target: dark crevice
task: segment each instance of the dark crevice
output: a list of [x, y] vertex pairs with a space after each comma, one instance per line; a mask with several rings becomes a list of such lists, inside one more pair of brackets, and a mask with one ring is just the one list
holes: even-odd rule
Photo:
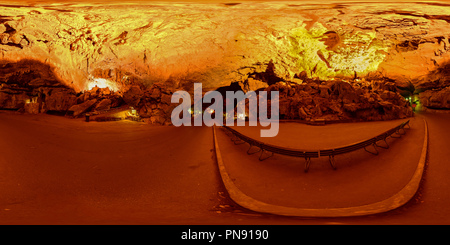
[[234, 6], [242, 4], [240, 3], [223, 3], [223, 5], [228, 6]]
[[56, 76], [54, 73], [54, 69], [48, 65], [36, 60], [29, 59], [25, 59], [17, 62], [0, 61], [0, 83], [6, 84], [21, 88], [30, 89], [34, 87], [33, 83], [47, 86], [52, 87], [63, 87], [67, 88]]
[[263, 72], [254, 72], [249, 74], [249, 77], [251, 77], [257, 80], [259, 80], [268, 84], [269, 85], [271, 85], [285, 80], [276, 75], [275, 70], [275, 66], [273, 62], [274, 61], [270, 61], [265, 71]]
[[374, 14], [396, 14], [406, 16], [419, 17], [431, 20], [443, 20], [447, 22], [448, 23], [450, 23], [450, 15], [433, 15], [423, 14], [419, 14], [409, 11], [391, 10], [387, 11], [384, 11], [374, 12]]
[[15, 47], [22, 49], [23, 49], [22, 45], [9, 42], [10, 43], [2, 44], [3, 45]]

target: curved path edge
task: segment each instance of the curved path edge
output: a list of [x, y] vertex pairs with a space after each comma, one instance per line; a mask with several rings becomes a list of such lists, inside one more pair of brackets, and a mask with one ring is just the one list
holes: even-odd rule
[[216, 135], [216, 126], [213, 127], [213, 135], [215, 154], [221, 178], [228, 193], [231, 199], [239, 205], [247, 209], [257, 212], [286, 216], [311, 217], [338, 217], [361, 216], [368, 215], [390, 211], [403, 205], [413, 198], [419, 188], [426, 162], [428, 147], [428, 128], [426, 120], [424, 119], [425, 135], [422, 150], [419, 162], [413, 175], [409, 182], [399, 192], [387, 199], [381, 201], [366, 205], [342, 208], [332, 208], [318, 209], [302, 208], [288, 207], [270, 204], [259, 201], [247, 195], [240, 190], [236, 186], [229, 176], [225, 168], [219, 147]]

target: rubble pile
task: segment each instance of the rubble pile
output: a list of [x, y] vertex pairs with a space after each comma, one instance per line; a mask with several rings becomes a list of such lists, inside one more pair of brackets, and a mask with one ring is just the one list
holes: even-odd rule
[[175, 92], [174, 89], [161, 83], [156, 83], [147, 88], [143, 88], [137, 85], [132, 86], [124, 93], [123, 98], [126, 103], [136, 109], [137, 112], [140, 117], [149, 120], [147, 121], [152, 124], [171, 125], [171, 113], [173, 109], [178, 105], [176, 104], [172, 104], [171, 101], [172, 94]]
[[[311, 79], [308, 79], [299, 84], [291, 82], [279, 82], [264, 89], [266, 91], [279, 91], [279, 107], [280, 119], [294, 119], [308, 121], [323, 120], [333, 122], [339, 121], [343, 122], [348, 121], [370, 121], [398, 119], [413, 116], [413, 112], [409, 102], [399, 93], [394, 83], [378, 80], [367, 81], [363, 79], [351, 81], [339, 80], [324, 81]], [[253, 111], [248, 113], [257, 113]]]

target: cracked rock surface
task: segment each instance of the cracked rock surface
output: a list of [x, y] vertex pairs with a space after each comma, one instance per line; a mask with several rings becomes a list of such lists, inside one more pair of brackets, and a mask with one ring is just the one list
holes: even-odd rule
[[[115, 2], [98, 4], [86, 2], [72, 3], [37, 3], [32, 4], [18, 3], [0, 4], [0, 53], [3, 64], [27, 59], [38, 61], [52, 68], [56, 77], [46, 82], [56, 80], [76, 98], [78, 93], [90, 90], [93, 80], [102, 78], [114, 85], [114, 90], [123, 93], [137, 85], [141, 91], [151, 89], [154, 83], [162, 83], [171, 90], [182, 89], [192, 92], [194, 82], [202, 82], [204, 90], [217, 88], [238, 82], [244, 90], [254, 90], [271, 85], [264, 74], [271, 65], [275, 77], [281, 81], [300, 82], [306, 78], [315, 78], [325, 80], [349, 78], [383, 78], [393, 82], [400, 87], [406, 87], [412, 84], [418, 90], [434, 94], [448, 87], [449, 76], [446, 70], [450, 61], [450, 5], [443, 3], [416, 2], [412, 3], [339, 3], [273, 2], [211, 3], [140, 2], [136, 4]], [[6, 87], [0, 92], [0, 97], [10, 96], [2, 102], [9, 108], [20, 108], [20, 101], [27, 99], [19, 97]], [[4, 83], [12, 74], [0, 74]], [[29, 82], [46, 84], [45, 79]], [[151, 106], [146, 106], [144, 112], [150, 111]], [[61, 102], [65, 108], [71, 103]], [[439, 107], [439, 102], [433, 102], [434, 107]], [[444, 108], [448, 102], [442, 102]]]
[[37, 59], [53, 65], [63, 80], [77, 90], [84, 90], [88, 76], [97, 69], [110, 73], [116, 69], [129, 72], [119, 77], [114, 73], [114, 80], [124, 80], [133, 77], [147, 83], [177, 77], [178, 82], [193, 79], [204, 82], [205, 87], [218, 87], [234, 81], [245, 80], [249, 73], [263, 71], [271, 59], [280, 77], [289, 78], [305, 70], [308, 75], [323, 78], [359, 73], [363, 75], [369, 72], [381, 72], [388, 76], [410, 79], [425, 75], [447, 62], [450, 56], [450, 6], [443, 4], [421, 3], [368, 3], [362, 4], [338, 3], [303, 4], [299, 2], [271, 2], [231, 4], [212, 3], [206, 4], [164, 2], [160, 3], [144, 2], [140, 4], [95, 4], [83, 3], [67, 3], [16, 5], [1, 4], [0, 31], [0, 51], [4, 59], [18, 60], [24, 58]]

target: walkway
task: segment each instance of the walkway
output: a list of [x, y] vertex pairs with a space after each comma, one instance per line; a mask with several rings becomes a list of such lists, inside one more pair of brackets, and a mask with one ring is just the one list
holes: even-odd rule
[[[241, 200], [234, 200], [239, 204], [252, 210], [291, 216], [349, 216], [375, 213], [388, 210], [409, 198], [418, 189], [409, 190], [407, 196], [397, 195], [412, 179], [421, 160], [425, 136], [425, 120], [416, 117], [411, 119], [410, 123], [411, 129], [407, 129], [407, 134], [399, 138], [388, 138], [390, 149], [383, 149], [379, 148], [380, 154], [375, 156], [363, 150], [359, 150], [348, 154], [335, 156], [338, 170], [333, 170], [329, 165], [327, 157], [312, 159], [312, 164], [308, 173], [304, 172], [304, 159], [277, 155], [261, 162], [258, 158], [258, 154], [247, 155], [248, 144], [235, 145], [225, 133], [222, 128], [216, 128], [216, 137], [221, 156], [226, 179], [228, 175], [230, 182], [228, 187], [231, 192], [240, 193]], [[349, 144], [375, 136], [405, 121], [405, 119], [396, 121], [380, 122], [336, 124], [322, 126], [315, 126], [296, 123], [280, 123], [280, 132], [275, 138], [258, 138], [260, 127], [233, 127], [244, 134], [275, 145], [303, 149], [320, 149]], [[392, 200], [388, 203], [383, 202], [388, 199]]]

